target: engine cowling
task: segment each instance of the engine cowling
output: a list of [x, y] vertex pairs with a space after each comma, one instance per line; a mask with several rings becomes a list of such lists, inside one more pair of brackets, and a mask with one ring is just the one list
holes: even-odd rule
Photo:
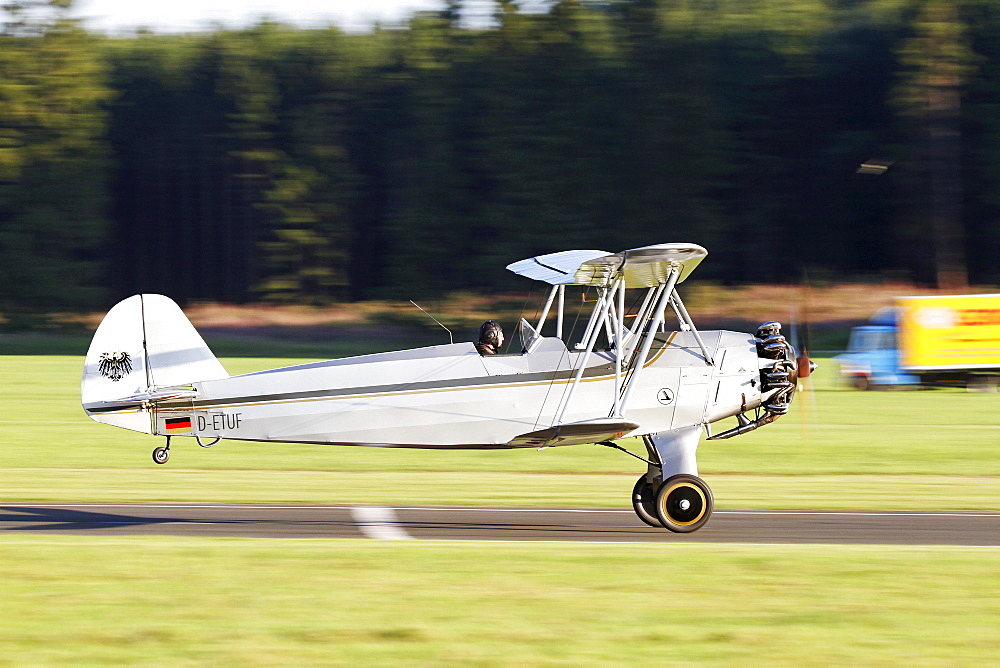
[[721, 433], [709, 436], [709, 440], [725, 439], [752, 431], [777, 419], [788, 412], [791, 402], [795, 395], [799, 378], [807, 377], [817, 366], [805, 356], [797, 358], [793, 348], [781, 333], [781, 324], [775, 321], [770, 321], [762, 324], [756, 331], [754, 339], [760, 364], [760, 377], [763, 413], [758, 413], [753, 420], [745, 414], [736, 415], [738, 426]]
[[781, 324], [775, 321], [769, 321], [758, 327], [755, 338], [758, 355], [762, 360], [773, 360], [769, 363], [762, 364], [760, 371], [762, 393], [766, 398], [763, 404], [765, 411], [776, 416], [787, 414], [794, 395], [799, 376], [799, 364], [794, 350], [781, 333]]

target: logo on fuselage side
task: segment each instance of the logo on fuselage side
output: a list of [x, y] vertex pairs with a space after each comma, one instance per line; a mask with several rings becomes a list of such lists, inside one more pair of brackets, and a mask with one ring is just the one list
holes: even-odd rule
[[673, 391], [668, 388], [661, 388], [657, 394], [657, 399], [661, 404], [666, 405], [671, 403], [674, 399], [674, 395]]

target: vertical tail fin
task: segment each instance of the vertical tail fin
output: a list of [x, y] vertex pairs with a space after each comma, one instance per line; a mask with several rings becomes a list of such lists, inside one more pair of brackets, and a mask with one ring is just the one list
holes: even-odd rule
[[87, 354], [81, 386], [81, 398], [85, 411], [97, 421], [147, 433], [152, 433], [149, 415], [144, 408], [141, 396], [157, 389], [228, 377], [228, 374], [175, 302], [163, 295], [145, 294], [130, 297], [120, 302], [109, 311], [96, 331]]

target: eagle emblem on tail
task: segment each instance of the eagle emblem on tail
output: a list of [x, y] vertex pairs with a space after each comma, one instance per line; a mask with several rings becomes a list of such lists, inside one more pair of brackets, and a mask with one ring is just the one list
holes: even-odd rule
[[102, 376], [116, 382], [132, 371], [132, 363], [130, 355], [126, 352], [113, 352], [109, 353], [101, 353], [99, 360], [99, 371]]

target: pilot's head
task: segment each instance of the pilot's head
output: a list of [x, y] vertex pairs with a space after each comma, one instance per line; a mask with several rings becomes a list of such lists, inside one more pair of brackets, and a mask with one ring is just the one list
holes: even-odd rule
[[504, 341], [504, 337], [501, 326], [495, 320], [488, 320], [481, 326], [479, 339], [480, 343], [491, 345], [495, 350], [499, 350]]

